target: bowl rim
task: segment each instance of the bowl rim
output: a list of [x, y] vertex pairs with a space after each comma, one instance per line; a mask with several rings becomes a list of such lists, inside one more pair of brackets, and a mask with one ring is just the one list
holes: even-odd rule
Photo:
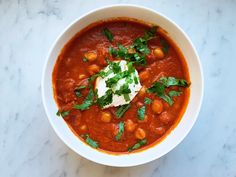
[[[131, 4], [115, 4], [111, 5], [108, 5], [96, 8], [88, 11], [89, 12], [84, 13], [78, 17], [74, 20], [68, 25], [66, 27], [57, 37], [52, 44], [49, 50], [45, 60], [42, 72], [41, 85], [41, 89], [42, 101], [47, 117], [47, 118], [57, 135], [68, 147], [79, 155], [89, 160], [97, 163], [100, 164], [111, 166], [122, 167], [126, 167], [135, 166], [147, 163], [157, 159], [163, 156], [172, 150], [183, 141], [183, 140], [189, 133], [196, 121], [198, 117], [201, 107], [204, 95], [204, 80], [203, 71], [199, 56], [195, 47], [187, 34], [173, 21], [167, 17], [163, 14], [150, 8], [144, 6]], [[67, 140], [63, 139], [61, 133], [56, 127], [53, 123], [50, 117], [49, 111], [46, 105], [45, 90], [45, 84], [46, 69], [50, 59], [50, 56], [53, 51], [53, 50], [60, 39], [68, 30], [80, 20], [85, 17], [97, 11], [105, 10], [108, 9], [113, 8], [116, 7], [127, 7], [140, 9], [144, 10], [149, 11], [162, 17], [174, 26], [183, 34], [187, 41], [190, 45], [196, 57], [199, 68], [200, 74], [199, 72], [199, 77], [201, 85], [200, 92], [200, 96], [199, 103], [196, 108], [196, 112], [195, 116], [192, 117], [193, 121], [192, 123], [181, 137], [179, 137], [178, 141], [173, 145], [169, 148], [165, 150], [163, 150], [163, 152], [157, 156], [149, 157], [148, 159], [144, 158], [143, 159], [143, 160], [139, 162], [127, 163], [123, 164], [110, 162], [104, 162], [104, 161], [91, 158], [82, 153], [79, 153], [76, 148], [71, 145]], [[99, 151], [100, 153], [104, 153], [105, 152]], [[147, 148], [149, 149], [143, 150], [146, 151], [151, 148]], [[111, 156], [115, 154], [110, 154]]]

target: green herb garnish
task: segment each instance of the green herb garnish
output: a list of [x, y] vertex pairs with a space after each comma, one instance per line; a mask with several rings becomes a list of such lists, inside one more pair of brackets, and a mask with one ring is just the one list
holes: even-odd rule
[[56, 114], [58, 116], [60, 116], [64, 118], [65, 117], [69, 115], [70, 111], [62, 111], [58, 110]]
[[106, 91], [105, 95], [99, 98], [97, 98], [97, 104], [101, 107], [103, 108], [104, 107], [107, 105], [109, 105], [111, 102], [112, 104], [113, 94], [111, 89], [110, 89]]
[[115, 137], [116, 141], [120, 140], [121, 137], [124, 131], [124, 122], [120, 122], [118, 125], [119, 129], [117, 135]]
[[73, 107], [73, 108], [81, 110], [85, 110], [90, 109], [88, 108], [92, 105], [95, 94], [94, 93], [93, 88], [90, 88], [89, 92], [85, 99], [83, 103], [78, 105], [79, 104], [75, 104]]
[[94, 148], [98, 148], [99, 146], [98, 142], [97, 142], [90, 138], [91, 137], [87, 134], [81, 135], [82, 138], [85, 138], [85, 142], [90, 146]]
[[131, 104], [125, 104], [127, 105], [123, 105], [119, 107], [115, 113], [115, 114], [117, 118], [121, 118], [124, 114], [131, 106]]
[[115, 94], [119, 95], [132, 93], [131, 92], [131, 91], [129, 87], [128, 83], [126, 83], [122, 85], [119, 89], [120, 90], [116, 90], [115, 93]]
[[112, 77], [105, 81], [106, 82], [106, 86], [110, 88], [114, 85], [121, 79], [126, 77], [130, 75], [130, 74], [127, 70], [119, 73], [118, 73], [113, 77]]
[[162, 82], [165, 87], [175, 86], [184, 87], [188, 87], [190, 85], [186, 80], [182, 79], [178, 79], [174, 77], [162, 77], [161, 79], [160, 77], [160, 82]]
[[162, 46], [162, 51], [163, 49], [164, 54], [167, 54], [169, 50], [170, 47], [168, 43], [163, 39], [161, 39], [160, 42]]
[[150, 98], [146, 97], [145, 96], [144, 102], [145, 104], [149, 105], [153, 102], [152, 101]]
[[105, 35], [107, 39], [111, 42], [112, 42], [114, 37], [113, 36], [112, 32], [107, 28], [105, 28], [102, 30], [102, 34]]
[[76, 96], [79, 97], [83, 96], [82, 95], [80, 92], [80, 90], [84, 89], [85, 88], [87, 87], [83, 85], [82, 85], [78, 87], [76, 87], [74, 91]]
[[[127, 48], [120, 44], [118, 44], [118, 49], [112, 48], [114, 47], [109, 47], [109, 53], [114, 56], [117, 57], [125, 59], [123, 60], [131, 61], [135, 64], [139, 64], [144, 65], [146, 64], [146, 58], [145, 60], [146, 55], [150, 53], [150, 49], [148, 47], [147, 42], [151, 39], [156, 35], [156, 26], [145, 32], [143, 37], [140, 37], [134, 40], [133, 44]], [[133, 50], [137, 52], [130, 53], [128, 52], [129, 50], [127, 49], [135, 49]]]
[[177, 91], [173, 90], [168, 93], [171, 98], [174, 96], [179, 96], [183, 93], [181, 91]]
[[154, 82], [150, 88], [149, 87], [148, 92], [154, 93], [165, 101], [170, 105], [173, 105], [174, 102], [172, 98], [174, 96], [180, 96], [182, 92], [177, 91], [173, 90], [166, 94], [165, 89], [166, 88], [173, 86], [186, 87], [188, 87], [190, 85], [186, 80], [182, 79], [177, 79], [173, 77], [164, 77], [160, 78], [160, 81], [156, 82]]
[[145, 117], [146, 107], [147, 106], [143, 106], [139, 108], [137, 112], [138, 116], [139, 121], [140, 120], [144, 120]]
[[129, 153], [130, 152], [134, 150], [136, 150], [140, 148], [146, 144], [147, 142], [147, 140], [145, 139], [143, 139], [137, 142], [137, 143], [132, 146], [128, 148]]

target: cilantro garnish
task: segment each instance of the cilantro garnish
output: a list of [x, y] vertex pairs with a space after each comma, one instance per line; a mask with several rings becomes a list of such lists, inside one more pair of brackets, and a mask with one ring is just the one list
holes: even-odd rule
[[130, 152], [134, 150], [136, 150], [140, 148], [146, 144], [147, 142], [147, 140], [145, 139], [143, 139], [137, 142], [137, 143], [132, 146], [128, 148], [129, 153]]
[[117, 141], [120, 140], [121, 137], [124, 131], [124, 122], [120, 122], [118, 125], [119, 129], [117, 135], [116, 134], [115, 138]]
[[131, 104], [125, 104], [127, 105], [123, 105], [119, 107], [115, 113], [115, 114], [117, 118], [121, 118], [124, 114], [131, 106]]
[[144, 120], [146, 110], [146, 106], [143, 106], [139, 108], [137, 112], [138, 116], [139, 121], [140, 120]]
[[65, 117], [69, 115], [70, 111], [62, 111], [58, 110], [56, 114], [58, 116], [60, 116], [64, 118]]
[[150, 105], [152, 102], [152, 100], [150, 98], [146, 97], [144, 99], [144, 104]]
[[108, 104], [112, 103], [113, 95], [113, 93], [111, 89], [110, 89], [108, 90], [107, 90], [104, 96], [97, 98], [97, 104], [101, 107], [103, 108], [104, 107], [107, 105], [110, 105]]
[[90, 138], [91, 137], [87, 134], [80, 135], [82, 136], [80, 137], [84, 138], [86, 143], [90, 146], [94, 148], [98, 148], [99, 146], [98, 142], [97, 142]]
[[172, 77], [163, 77], [158, 81], [153, 83], [151, 87], [148, 90], [148, 92], [154, 93], [165, 101], [170, 105], [172, 105], [174, 102], [172, 98], [174, 96], [180, 96], [182, 92], [173, 90], [168, 93], [168, 95], [165, 91], [165, 88], [171, 87], [171, 86], [188, 87], [190, 85], [187, 81], [183, 79], [179, 79]]
[[93, 88], [90, 88], [89, 92], [85, 99], [83, 103], [78, 105], [79, 104], [75, 104], [73, 107], [73, 108], [81, 110], [85, 110], [90, 109], [88, 108], [92, 105], [95, 94], [94, 93]]
[[102, 30], [102, 34], [106, 36], [107, 39], [111, 42], [112, 42], [114, 37], [113, 36], [113, 35], [109, 29], [107, 28], [105, 28]]
[[83, 95], [79, 92], [83, 89], [87, 87], [83, 85], [76, 87], [74, 91], [76, 96], [79, 97], [81, 97]]

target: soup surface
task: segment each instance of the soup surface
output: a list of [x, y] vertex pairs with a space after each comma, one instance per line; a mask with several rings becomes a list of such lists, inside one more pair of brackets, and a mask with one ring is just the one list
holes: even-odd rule
[[162, 28], [131, 19], [110, 19], [112, 20], [103, 21], [92, 24], [81, 31], [68, 42], [61, 52], [54, 67], [53, 76], [53, 86], [54, 94], [59, 110], [56, 114], [64, 119], [75, 134], [83, 141], [92, 147], [111, 152], [115, 152], [119, 153], [124, 152], [131, 153], [148, 147], [162, 140], [178, 123], [185, 111], [189, 96], [189, 87], [190, 83], [187, 66], [183, 57], [179, 49]]

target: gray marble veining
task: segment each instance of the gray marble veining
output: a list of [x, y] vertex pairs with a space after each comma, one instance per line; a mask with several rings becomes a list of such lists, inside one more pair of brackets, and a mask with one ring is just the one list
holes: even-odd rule
[[[181, 177], [185, 176], [200, 177], [204, 176], [213, 177], [236, 177], [236, 117], [234, 113], [236, 109], [236, 85], [235, 81], [236, 71], [236, 0], [201, 0], [189, 1], [185, 0], [169, 1], [161, 0], [157, 1], [125, 0], [82, 1], [74, 0], [70, 1], [48, 0], [0, 0], [0, 105], [0, 177], [64, 177], [68, 176], [105, 177], [111, 176], [118, 177], [126, 176], [143, 177]], [[128, 168], [119, 168], [109, 167], [93, 163], [79, 156], [69, 149], [55, 134], [48, 122], [41, 101], [40, 84], [42, 69], [48, 50], [61, 31], [72, 21], [84, 13], [95, 8], [116, 3], [127, 3], [143, 5], [154, 9], [166, 15], [180, 25], [191, 38], [199, 54], [203, 65], [205, 80], [205, 95], [202, 108], [197, 122], [185, 140], [172, 151], [160, 159], [144, 165]]]

